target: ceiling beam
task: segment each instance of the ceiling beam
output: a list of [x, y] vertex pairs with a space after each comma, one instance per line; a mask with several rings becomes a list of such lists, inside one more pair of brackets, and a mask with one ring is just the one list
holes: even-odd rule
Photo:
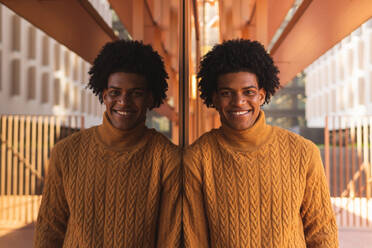
[[314, 0], [309, 3], [305, 0], [304, 3], [308, 5], [301, 15], [296, 18], [295, 22], [291, 23], [283, 33], [285, 37], [283, 37], [278, 40], [280, 43], [272, 53], [275, 63], [279, 66], [281, 84], [284, 85], [287, 83], [319, 57], [339, 42], [367, 20], [372, 17], [372, 1], [368, 0], [360, 0], [356, 1], [344, 0]]
[[90, 63], [92, 63], [94, 59], [104, 44], [110, 41], [116, 40], [117, 38], [112, 29], [107, 24], [91, 4], [86, 0], [59, 0], [51, 1], [29, 0], [0, 0], [3, 4], [54, 39], [68, 48]]

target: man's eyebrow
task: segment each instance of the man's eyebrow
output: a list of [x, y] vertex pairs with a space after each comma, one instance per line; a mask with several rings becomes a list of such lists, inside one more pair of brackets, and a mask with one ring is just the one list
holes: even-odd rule
[[[144, 87], [136, 87], [134, 88], [129, 89], [131, 90], [146, 90], [146, 88]], [[120, 90], [123, 88], [112, 86], [111, 86], [107, 88]]]
[[[226, 87], [221, 87], [217, 88], [217, 90], [234, 90], [232, 88]], [[248, 86], [241, 89], [253, 89], [251, 88], [257, 89], [257, 87], [252, 85], [253, 86]]]
[[251, 89], [252, 88], [257, 89], [257, 87], [252, 85], [252, 86], [245, 87], [242, 89]]

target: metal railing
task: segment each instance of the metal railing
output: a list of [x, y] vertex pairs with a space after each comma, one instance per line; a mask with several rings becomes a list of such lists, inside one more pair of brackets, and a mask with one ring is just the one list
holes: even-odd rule
[[81, 116], [50, 116], [0, 115], [0, 179], [0, 224], [5, 223], [22, 223], [26, 224], [35, 221], [40, 203], [43, 183], [45, 175], [47, 171], [50, 152], [55, 143], [74, 132], [84, 127], [84, 118]]
[[371, 163], [372, 153], [372, 116], [331, 116], [326, 117], [325, 134], [325, 144], [324, 151], [326, 175], [328, 180], [332, 201], [338, 224], [341, 227], [372, 227], [372, 201], [371, 197], [372, 179]]

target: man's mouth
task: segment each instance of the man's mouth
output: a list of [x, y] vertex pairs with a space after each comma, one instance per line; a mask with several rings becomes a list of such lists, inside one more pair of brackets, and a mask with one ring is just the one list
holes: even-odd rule
[[117, 113], [119, 115], [124, 117], [128, 117], [135, 114], [135, 112], [133, 111], [127, 111], [113, 110], [113, 112]]
[[232, 116], [241, 117], [239, 116], [244, 116], [250, 114], [248, 113], [253, 111], [251, 110], [246, 110], [244, 111], [229, 111], [229, 112]]

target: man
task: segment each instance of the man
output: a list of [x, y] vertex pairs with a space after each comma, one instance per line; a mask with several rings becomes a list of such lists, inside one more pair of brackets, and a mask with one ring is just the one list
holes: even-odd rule
[[201, 97], [208, 107], [213, 107], [218, 111], [222, 126], [205, 134], [186, 150], [184, 156], [184, 197], [183, 204], [184, 232], [186, 247], [268, 247], [338, 247], [337, 229], [319, 151], [312, 142], [288, 131], [265, 124], [265, 114], [260, 108], [264, 103], [268, 103], [271, 97], [279, 87], [278, 70], [262, 45], [257, 42], [246, 40], [231, 40], [215, 46], [202, 60], [199, 73]]
[[177, 148], [164, 136], [145, 126], [146, 111], [160, 105], [166, 97], [167, 81], [168, 76], [161, 58], [151, 47], [140, 42], [119, 40], [105, 45], [98, 56], [89, 72], [91, 76], [88, 86], [106, 106], [102, 125], [76, 133], [58, 143], [52, 151], [49, 168], [36, 227], [34, 246], [38, 248], [45, 247], [156, 247], [178, 247], [181, 227], [180, 194], [179, 154]]

